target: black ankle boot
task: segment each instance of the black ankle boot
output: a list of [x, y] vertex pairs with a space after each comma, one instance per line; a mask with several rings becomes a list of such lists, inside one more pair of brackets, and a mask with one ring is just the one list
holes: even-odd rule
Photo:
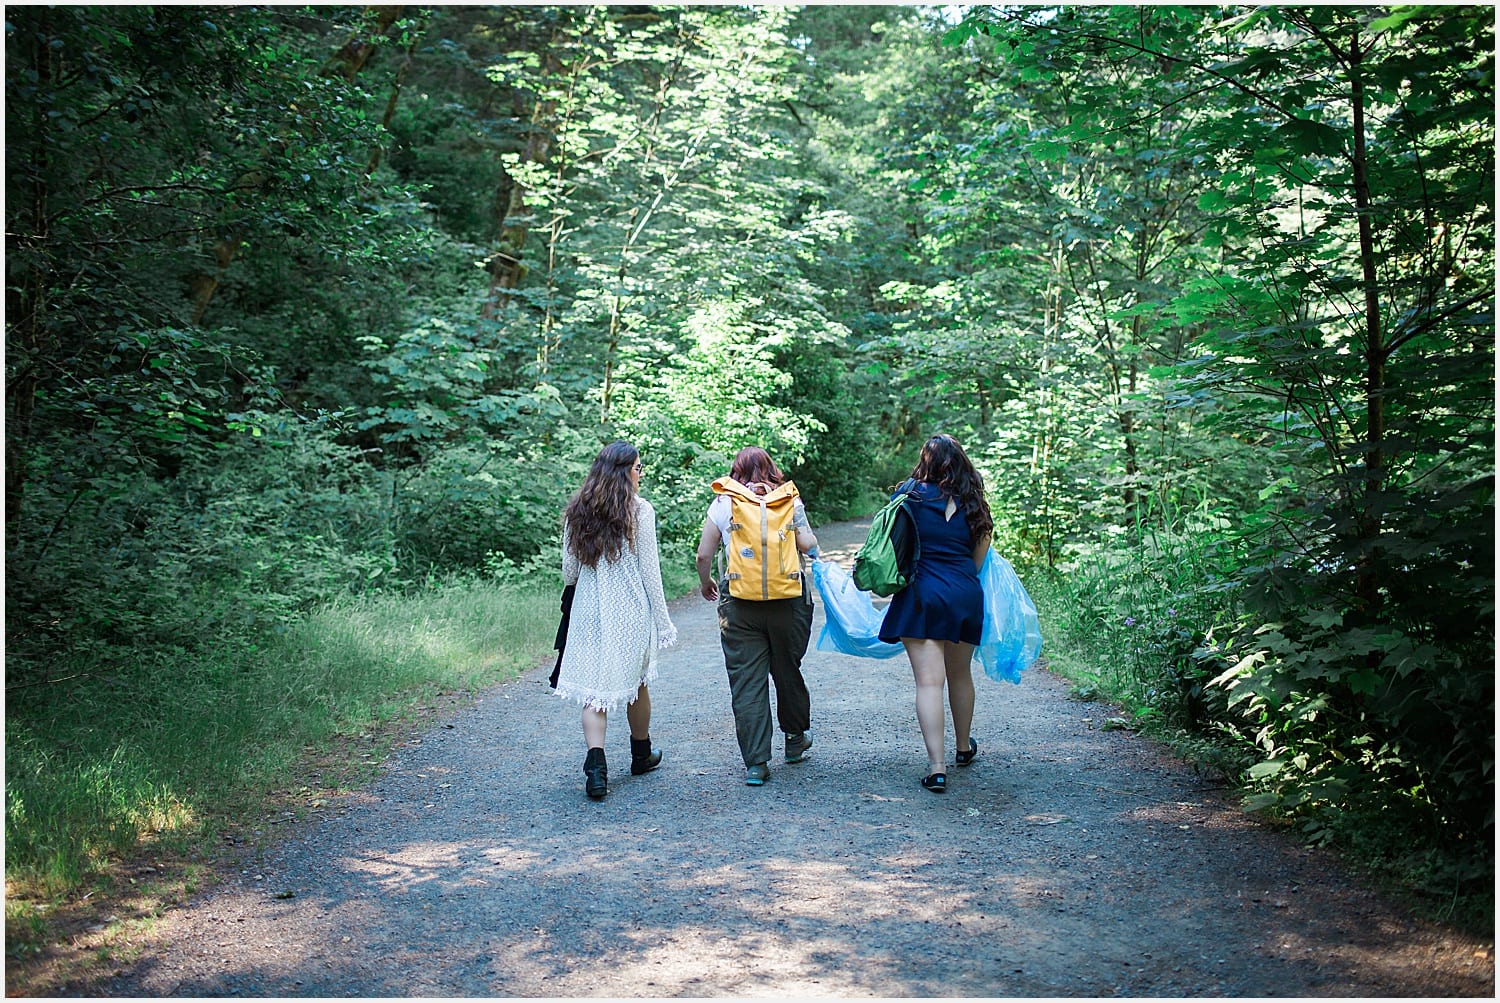
[[658, 767], [663, 756], [659, 750], [653, 751], [649, 737], [639, 740], [631, 738], [631, 752], [632, 756], [631, 769], [632, 775], [642, 775]]
[[603, 748], [590, 748], [587, 753], [584, 768], [586, 783], [585, 788], [587, 796], [594, 799], [602, 799], [607, 793], [607, 768], [605, 754]]

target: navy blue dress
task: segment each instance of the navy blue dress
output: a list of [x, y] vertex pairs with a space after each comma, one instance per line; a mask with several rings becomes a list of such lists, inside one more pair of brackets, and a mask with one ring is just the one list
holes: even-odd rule
[[973, 557], [974, 541], [961, 507], [950, 520], [945, 518], [948, 500], [934, 484], [915, 482], [915, 496], [907, 503], [915, 519], [921, 551], [911, 583], [892, 597], [879, 633], [880, 640], [894, 643], [903, 637], [980, 644], [983, 620], [983, 591]]

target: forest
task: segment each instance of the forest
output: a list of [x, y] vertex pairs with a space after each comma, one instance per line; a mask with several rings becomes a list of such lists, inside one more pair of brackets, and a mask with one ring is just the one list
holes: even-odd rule
[[1247, 809], [1391, 877], [1439, 916], [1494, 921], [1494, 8], [1487, 6], [37, 6], [6, 7], [5, 614], [7, 926], [87, 888], [142, 845], [206, 839], [314, 756], [366, 757], [359, 743], [412, 703], [483, 687], [549, 652], [560, 580], [560, 511], [602, 443], [625, 438], [641, 448], [671, 592], [687, 592], [709, 485], [741, 445], [764, 445], [798, 483], [815, 524], [870, 514], [939, 430], [960, 439], [984, 476], [996, 537], [1038, 601], [1049, 667], [1240, 792]]

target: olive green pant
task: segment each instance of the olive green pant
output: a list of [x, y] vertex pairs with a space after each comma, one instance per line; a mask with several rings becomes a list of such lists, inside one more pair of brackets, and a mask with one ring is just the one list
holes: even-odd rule
[[718, 610], [721, 640], [729, 682], [738, 743], [746, 766], [770, 761], [773, 730], [771, 721], [769, 683], [776, 687], [776, 717], [782, 731], [793, 734], [807, 731], [810, 726], [810, 696], [800, 668], [810, 637], [813, 607], [805, 579], [802, 597], [758, 602], [730, 597], [726, 582], [721, 582]]

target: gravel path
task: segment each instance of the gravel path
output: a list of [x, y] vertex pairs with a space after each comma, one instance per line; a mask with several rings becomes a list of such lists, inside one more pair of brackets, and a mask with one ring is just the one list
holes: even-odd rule
[[[925, 765], [906, 660], [870, 661], [811, 651], [803, 665], [813, 696], [815, 746], [802, 764], [781, 763], [779, 735], [767, 786], [744, 787], [712, 606], [693, 595], [672, 603], [682, 643], [665, 652], [654, 697], [653, 737], [666, 754], [658, 772], [631, 778], [624, 714], [610, 724], [611, 794], [597, 804], [583, 797], [579, 714], [547, 691], [545, 667], [485, 693], [476, 705], [400, 748], [379, 780], [326, 815], [297, 824], [252, 869], [163, 918], [144, 957], [109, 984], [110, 995], [147, 996], [1180, 996], [1493, 996], [1493, 946], [1414, 921], [1342, 876], [1334, 861], [1256, 823], [1143, 738], [1101, 728], [1102, 707], [1069, 701], [1066, 683], [1033, 668], [1019, 687], [977, 678], [980, 755], [970, 768], [949, 770], [949, 792], [936, 797], [917, 786]], [[823, 550], [849, 564], [867, 521], [822, 528]]]

